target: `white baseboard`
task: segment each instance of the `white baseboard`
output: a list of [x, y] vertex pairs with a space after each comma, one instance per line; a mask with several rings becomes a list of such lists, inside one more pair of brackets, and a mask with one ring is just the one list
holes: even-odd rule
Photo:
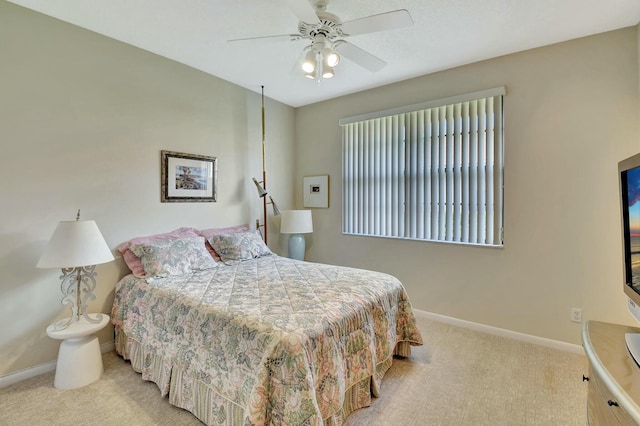
[[[414, 309], [414, 312], [418, 312], [429, 319], [440, 322], [489, 334], [496, 335], [517, 340], [552, 348], [568, 352], [579, 354], [585, 354], [582, 346], [526, 334], [473, 322], [459, 319], [421, 310]], [[428, 337], [424, 340], [428, 341]]]
[[[525, 334], [509, 330], [472, 322], [425, 311], [419, 310], [414, 308], [414, 312], [418, 313], [432, 320], [477, 331], [500, 336], [539, 345], [577, 354], [585, 354], [582, 346], [554, 340]], [[8, 374], [0, 377], [0, 388], [6, 387], [18, 382], [55, 370], [56, 366], [56, 361], [52, 361], [13, 373]], [[115, 341], [109, 341], [101, 345], [101, 349], [102, 353], [109, 352], [115, 349]]]
[[[55, 361], [51, 361], [32, 367], [28, 368], [12, 373], [6, 375], [0, 376], [0, 389], [11, 385], [55, 370], [57, 362]], [[100, 345], [101, 352], [103, 353], [113, 351], [115, 348], [115, 341], [106, 342]]]

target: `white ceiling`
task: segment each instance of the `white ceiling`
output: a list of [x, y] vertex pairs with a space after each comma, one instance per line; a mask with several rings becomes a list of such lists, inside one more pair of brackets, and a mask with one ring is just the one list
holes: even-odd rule
[[640, 0], [331, 0], [326, 10], [337, 15], [344, 22], [397, 9], [408, 9], [415, 24], [407, 28], [349, 37], [348, 41], [386, 61], [386, 67], [374, 74], [345, 59], [335, 69], [336, 77], [319, 82], [307, 79], [292, 70], [301, 51], [310, 42], [302, 40], [294, 41], [227, 43], [228, 39], [297, 33], [298, 20], [283, 0], [7, 0], [20, 5], [193, 67], [256, 92], [264, 85], [266, 96], [296, 107], [485, 59], [594, 34], [636, 25], [640, 20]]

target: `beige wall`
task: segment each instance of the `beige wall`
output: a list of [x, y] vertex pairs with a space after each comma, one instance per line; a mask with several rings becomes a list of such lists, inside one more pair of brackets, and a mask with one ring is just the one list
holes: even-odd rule
[[[361, 267], [393, 273], [403, 281], [416, 308], [552, 339], [579, 343], [580, 325], [569, 322], [570, 307], [582, 307], [586, 319], [633, 323], [625, 310], [621, 284], [616, 162], [640, 150], [638, 48], [640, 35], [635, 27], [470, 65], [294, 110], [267, 98], [267, 165], [270, 188], [281, 208], [301, 207], [301, 177], [320, 174], [331, 175], [331, 208], [314, 210], [314, 233], [309, 236], [307, 259]], [[0, 224], [0, 323], [0, 376], [54, 360], [59, 343], [47, 337], [44, 330], [49, 323], [67, 313], [60, 305], [59, 273], [34, 267], [58, 221], [71, 219], [80, 207], [84, 218], [96, 220], [111, 248], [133, 236], [167, 231], [180, 226], [210, 227], [252, 222], [261, 214], [249, 177], [260, 174], [260, 96], [177, 63], [0, 1], [0, 171]], [[505, 249], [497, 249], [343, 236], [340, 229], [341, 193], [339, 118], [502, 85], [507, 86], [506, 107]], [[219, 157], [219, 201], [214, 204], [163, 204], [159, 203], [160, 149], [212, 155]], [[121, 260], [98, 267], [98, 297], [89, 310], [109, 312], [116, 280], [127, 271]], [[278, 235], [278, 222], [272, 218], [270, 246], [282, 254], [287, 242]], [[99, 334], [102, 343], [112, 339], [108, 328]]]
[[[262, 214], [251, 176], [261, 176], [260, 94], [252, 92], [174, 62], [13, 5], [0, 0], [0, 178], [0, 301], [0, 376], [54, 360], [60, 343], [45, 336], [46, 325], [68, 313], [60, 303], [59, 271], [34, 268], [48, 240], [60, 220], [74, 220], [76, 209], [81, 209], [83, 218], [95, 220], [111, 248], [134, 236], [169, 231], [181, 226], [212, 227], [252, 223]], [[217, 203], [160, 203], [160, 153], [162, 149], [215, 156], [219, 159]], [[294, 109], [267, 99], [267, 168], [279, 172], [270, 176], [269, 187], [282, 208], [293, 207], [290, 164], [293, 159]], [[109, 313], [116, 280], [127, 270], [120, 258], [113, 263], [98, 266], [98, 298], [89, 309]], [[278, 226], [271, 226], [270, 246], [279, 247]], [[98, 335], [102, 343], [112, 339], [110, 326]]]
[[[622, 292], [621, 253], [617, 177], [617, 161], [640, 151], [637, 28], [630, 28], [498, 58], [299, 108], [296, 113], [298, 147], [296, 201], [301, 206], [301, 181], [303, 176], [329, 173], [331, 181], [330, 208], [314, 210], [314, 228], [308, 256], [315, 261], [350, 265], [388, 272], [402, 280], [416, 308], [444, 315], [542, 337], [579, 344], [581, 325], [569, 321], [571, 307], [582, 308], [585, 319], [632, 323]], [[499, 86], [506, 86], [505, 109], [505, 248], [499, 249], [341, 235], [341, 135], [337, 120], [341, 118]]]

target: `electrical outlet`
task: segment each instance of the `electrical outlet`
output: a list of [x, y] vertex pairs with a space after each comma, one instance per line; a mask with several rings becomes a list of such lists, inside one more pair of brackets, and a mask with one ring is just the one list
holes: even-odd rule
[[582, 321], [582, 310], [579, 308], [572, 308], [571, 311], [571, 321], [581, 323]]

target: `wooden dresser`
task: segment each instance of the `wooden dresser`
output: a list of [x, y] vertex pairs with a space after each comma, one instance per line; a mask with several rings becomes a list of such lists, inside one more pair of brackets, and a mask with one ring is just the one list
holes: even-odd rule
[[588, 321], [583, 325], [582, 340], [589, 364], [589, 376], [583, 380], [589, 380], [587, 406], [588, 422], [590, 426], [629, 425], [640, 425], [640, 368], [634, 361], [627, 349], [625, 339], [625, 332], [640, 332], [640, 328], [631, 327], [595, 321]]

